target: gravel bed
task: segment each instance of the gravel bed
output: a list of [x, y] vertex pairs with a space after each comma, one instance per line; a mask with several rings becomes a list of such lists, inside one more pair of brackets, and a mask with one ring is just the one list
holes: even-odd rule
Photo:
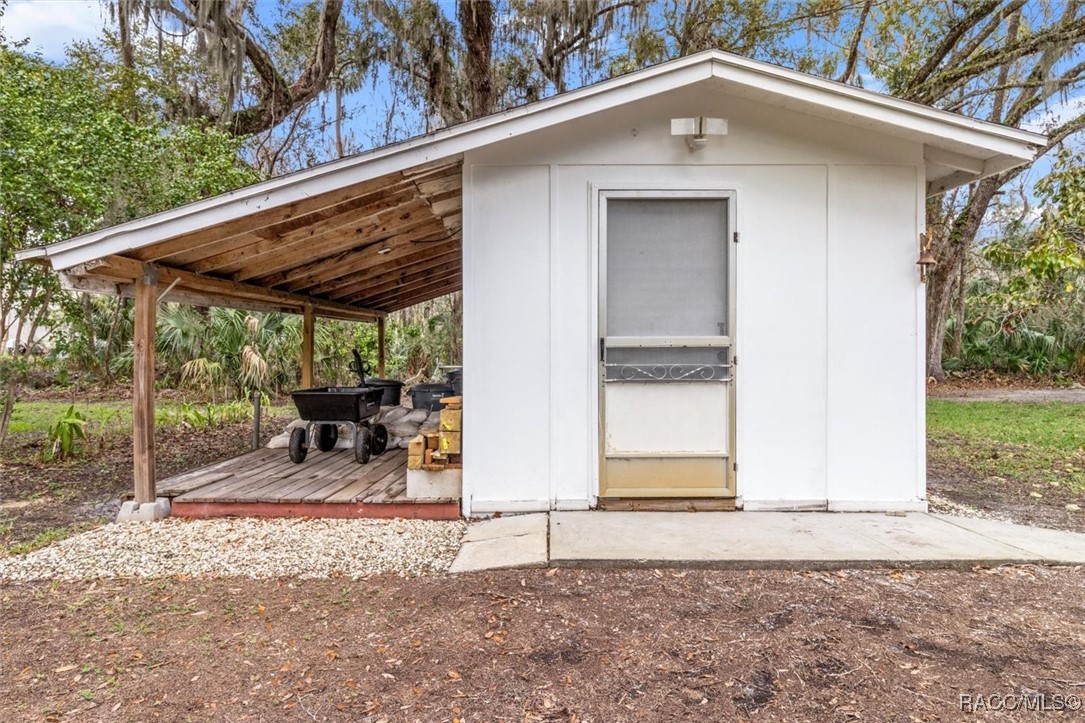
[[158, 578], [178, 576], [272, 578], [291, 577], [304, 579], [341, 577], [356, 579], [378, 573], [395, 573], [407, 577], [445, 572], [457, 553], [466, 525], [460, 521], [317, 519], [269, 519], [235, 518], [208, 520], [185, 520], [170, 518], [154, 523], [138, 522], [113, 523], [74, 536], [25, 555], [0, 558], [0, 580], [84, 580], [104, 578]]

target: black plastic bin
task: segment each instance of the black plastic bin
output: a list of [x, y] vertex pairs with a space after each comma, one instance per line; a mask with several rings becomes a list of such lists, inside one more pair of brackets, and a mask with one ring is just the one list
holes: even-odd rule
[[463, 367], [457, 367], [446, 370], [446, 377], [447, 383], [453, 387], [455, 396], [462, 396], [463, 392]]
[[412, 406], [416, 409], [425, 409], [431, 411], [442, 409], [444, 405], [441, 401], [444, 397], [453, 396], [454, 392], [453, 386], [448, 384], [418, 384], [411, 387], [408, 393], [412, 401]]
[[404, 383], [400, 381], [388, 379], [371, 378], [367, 378], [363, 381], [367, 387], [382, 389], [383, 394], [381, 401], [381, 406], [399, 406], [401, 402], [401, 394]]

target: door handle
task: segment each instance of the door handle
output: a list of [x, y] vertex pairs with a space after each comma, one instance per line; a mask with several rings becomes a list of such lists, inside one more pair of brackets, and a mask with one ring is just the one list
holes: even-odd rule
[[601, 337], [599, 340], [599, 362], [605, 362], [605, 339]]

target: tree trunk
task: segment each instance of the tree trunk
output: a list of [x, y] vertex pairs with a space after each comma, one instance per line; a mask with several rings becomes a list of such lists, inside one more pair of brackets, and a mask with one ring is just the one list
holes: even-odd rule
[[964, 326], [965, 322], [967, 298], [967, 273], [968, 255], [964, 254], [959, 265], [959, 274], [957, 284], [957, 301], [955, 326], [950, 348], [950, 356], [960, 359], [962, 355]]
[[926, 321], [927, 325], [926, 354], [927, 376], [942, 382], [945, 378], [943, 366], [943, 353], [946, 324], [954, 296], [959, 267], [974, 242], [988, 205], [1003, 181], [999, 176], [986, 178], [972, 188], [968, 201], [953, 219], [952, 226], [946, 238], [933, 249], [939, 263], [928, 274]]
[[492, 58], [493, 46], [495, 6], [490, 0], [477, 0], [473, 2], [460, 2], [457, 7], [462, 36], [466, 52], [466, 74], [469, 87], [470, 113], [471, 118], [479, 118], [489, 114], [494, 110], [493, 73], [493, 62]]

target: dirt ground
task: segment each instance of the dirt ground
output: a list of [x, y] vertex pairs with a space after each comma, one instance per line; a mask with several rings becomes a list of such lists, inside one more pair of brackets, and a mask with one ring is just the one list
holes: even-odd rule
[[972, 467], [940, 453], [941, 445], [953, 443], [928, 440], [927, 491], [932, 496], [931, 511], [957, 514], [958, 510], [944, 509], [937, 503], [938, 498], [976, 510], [988, 516], [1017, 523], [1075, 532], [1085, 532], [1085, 515], [1067, 509], [1066, 504], [1085, 506], [1081, 493], [1064, 487], [1045, 486], [1042, 500], [1031, 497], [1032, 485], [1008, 478], [994, 478], [977, 473]]
[[[512, 571], [453, 577], [267, 583], [237, 579], [0, 586], [0, 708], [8, 721], [71, 720], [146, 721], [342, 720], [359, 721], [562, 721], [687, 720], [900, 721], [989, 720], [995, 715], [960, 713], [960, 695], [1047, 695], [1085, 695], [1085, 581], [1082, 570], [1026, 567], [962, 572], [847, 571], [831, 573], [672, 571]], [[1015, 720], [1050, 718], [1050, 714], [1018, 713]]]
[[929, 396], [936, 398], [957, 401], [1001, 401], [1029, 403], [1059, 402], [1085, 404], [1085, 388], [1070, 387], [1066, 388], [1045, 388], [1041, 389], [1023, 388], [951, 388], [929, 389]]
[[[119, 507], [121, 495], [132, 490], [132, 451], [130, 434], [112, 432], [91, 437], [84, 452], [69, 461], [46, 463], [42, 461], [43, 438], [39, 435], [11, 434], [0, 452], [0, 555], [7, 548], [33, 540], [38, 536], [75, 530], [114, 518]], [[214, 428], [192, 430], [179, 427], [161, 427], [156, 431], [158, 475], [160, 479], [240, 454], [251, 449], [251, 422]], [[265, 417], [261, 428], [264, 441], [279, 433], [288, 420]]]

